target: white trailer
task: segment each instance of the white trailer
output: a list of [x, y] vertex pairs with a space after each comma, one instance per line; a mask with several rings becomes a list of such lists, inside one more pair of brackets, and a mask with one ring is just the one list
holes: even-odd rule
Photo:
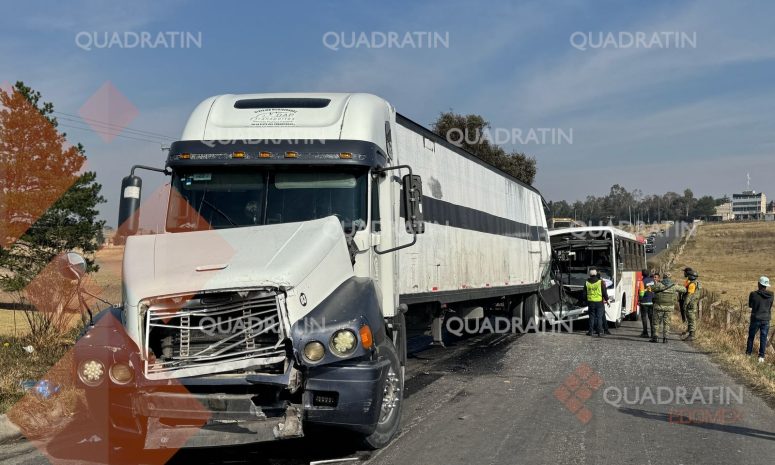
[[[435, 317], [434, 340], [441, 343], [439, 307], [453, 309], [459, 314], [494, 303], [519, 307], [518, 315], [536, 320], [539, 316], [537, 289], [549, 266], [551, 255], [542, 197], [536, 190], [486, 163], [405, 117], [396, 115], [396, 163], [409, 165], [422, 178], [425, 233], [418, 237], [416, 246], [399, 251], [399, 300], [416, 312], [423, 310]], [[526, 297], [529, 301], [527, 306], [521, 305]]]
[[[433, 316], [438, 340], [444, 308], [466, 311], [496, 305], [538, 319], [538, 291], [551, 257], [540, 193], [403, 117], [385, 100], [369, 94], [252, 94], [209, 97], [193, 111], [180, 141], [171, 145], [163, 172], [172, 178], [166, 232], [152, 236], [135, 236], [142, 181], [133, 172], [123, 181], [118, 234], [127, 236], [123, 272], [123, 304], [117, 315], [131, 344], [97, 347], [80, 354], [79, 375], [88, 389], [106, 391], [111, 406], [134, 420], [111, 423], [125, 434], [141, 435], [147, 447], [190, 447], [251, 442], [302, 436], [305, 423], [345, 427], [360, 433], [369, 447], [384, 447], [398, 430], [403, 392], [407, 315]], [[189, 411], [178, 393], [164, 391], [170, 385], [182, 385], [207, 411]], [[105, 374], [119, 372], [135, 369], [131, 381], [121, 384]], [[185, 430], [196, 419], [203, 421], [194, 434]], [[109, 332], [97, 341], [112, 340]], [[189, 421], [170, 421], [178, 415]]]

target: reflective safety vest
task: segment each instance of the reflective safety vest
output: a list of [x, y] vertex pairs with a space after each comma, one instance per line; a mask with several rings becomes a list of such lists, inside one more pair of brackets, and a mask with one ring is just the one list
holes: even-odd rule
[[588, 302], [603, 302], [603, 294], [602, 290], [603, 280], [601, 279], [593, 283], [588, 282], [590, 281], [585, 281], [586, 293]]

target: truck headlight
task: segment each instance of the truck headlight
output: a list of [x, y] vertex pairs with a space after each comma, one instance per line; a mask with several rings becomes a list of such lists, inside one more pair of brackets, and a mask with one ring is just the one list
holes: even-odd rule
[[351, 330], [343, 329], [335, 332], [332, 336], [330, 346], [334, 354], [341, 357], [349, 355], [355, 350], [357, 343], [357, 337]]
[[102, 362], [95, 360], [86, 360], [79, 365], [78, 370], [78, 375], [82, 382], [88, 386], [95, 387], [101, 383], [105, 375], [105, 368]]
[[115, 383], [121, 385], [127, 384], [132, 381], [134, 375], [132, 369], [129, 365], [122, 363], [117, 363], [112, 365], [109, 371], [109, 375], [111, 380]]
[[323, 344], [317, 341], [313, 341], [306, 344], [304, 348], [304, 355], [309, 361], [316, 362], [322, 359], [325, 354], [325, 348]]

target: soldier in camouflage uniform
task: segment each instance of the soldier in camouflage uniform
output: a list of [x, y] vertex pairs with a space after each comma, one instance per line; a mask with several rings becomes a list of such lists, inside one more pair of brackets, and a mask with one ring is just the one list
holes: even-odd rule
[[677, 285], [672, 281], [670, 273], [664, 273], [662, 279], [655, 284], [653, 288], [654, 296], [653, 304], [654, 308], [654, 316], [656, 320], [656, 328], [657, 332], [652, 335], [651, 342], [658, 342], [657, 335], [661, 327], [662, 339], [663, 344], [667, 342], [667, 335], [669, 330], [671, 314], [675, 310], [675, 306], [678, 301], [679, 296], [686, 293], [686, 288], [681, 285]]
[[685, 285], [686, 293], [683, 302], [684, 307], [683, 309], [686, 316], [688, 335], [687, 341], [692, 341], [694, 337], [696, 329], [698, 308], [701, 286], [698, 280], [698, 273], [692, 269], [687, 275], [687, 280]]

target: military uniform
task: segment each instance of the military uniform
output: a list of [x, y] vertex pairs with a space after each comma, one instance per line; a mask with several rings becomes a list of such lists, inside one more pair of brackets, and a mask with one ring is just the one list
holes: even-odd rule
[[671, 314], [674, 310], [677, 302], [680, 295], [686, 293], [686, 287], [673, 283], [669, 277], [665, 277], [663, 280], [655, 284], [653, 288], [654, 296], [653, 304], [654, 306], [654, 315], [656, 322], [656, 327], [657, 333], [652, 335], [652, 341], [657, 342], [656, 334], [658, 334], [660, 329], [662, 334], [663, 342], [667, 342], [666, 338], [669, 331]]
[[696, 330], [697, 324], [698, 305], [699, 301], [701, 286], [699, 280], [690, 278], [685, 284], [686, 292], [684, 299], [684, 312], [686, 316], [689, 336], [689, 339], [693, 339]]

